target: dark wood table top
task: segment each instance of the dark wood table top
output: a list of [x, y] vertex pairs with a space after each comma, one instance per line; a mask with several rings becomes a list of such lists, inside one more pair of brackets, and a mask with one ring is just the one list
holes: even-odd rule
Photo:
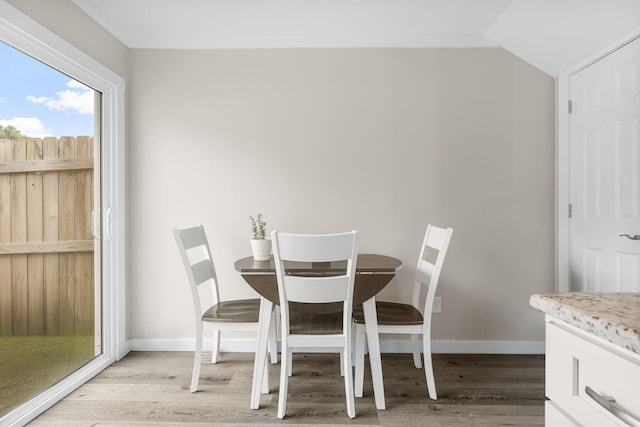
[[[356, 266], [356, 274], [391, 273], [395, 273], [402, 265], [401, 261], [393, 257], [377, 254], [358, 254]], [[288, 273], [324, 273], [329, 274], [333, 273], [337, 274], [345, 271], [346, 265], [345, 261], [340, 262], [320, 263], [311, 263], [285, 262], [285, 268]], [[268, 260], [264, 261], [256, 261], [252, 256], [240, 259], [235, 262], [235, 269], [242, 274], [275, 274], [275, 264], [273, 256]]]
[[[377, 254], [358, 254], [356, 269], [356, 275], [354, 287], [354, 305], [358, 305], [374, 296], [388, 284], [402, 265], [401, 261], [393, 257]], [[275, 263], [273, 257], [266, 261], [257, 261], [250, 257], [240, 259], [235, 262], [235, 268], [242, 276], [248, 284], [262, 296], [275, 304], [279, 304], [279, 300], [275, 270]], [[346, 270], [346, 261], [329, 263], [285, 263], [285, 270], [291, 274], [321, 274], [325, 275], [340, 274]]]

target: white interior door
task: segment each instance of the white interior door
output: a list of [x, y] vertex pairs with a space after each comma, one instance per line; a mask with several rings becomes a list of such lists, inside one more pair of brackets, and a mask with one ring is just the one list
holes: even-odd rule
[[640, 236], [635, 240], [620, 235], [640, 235], [640, 37], [586, 68], [569, 77], [571, 100], [570, 131], [570, 193], [571, 213], [570, 226], [571, 290], [604, 292], [627, 291], [640, 291]]

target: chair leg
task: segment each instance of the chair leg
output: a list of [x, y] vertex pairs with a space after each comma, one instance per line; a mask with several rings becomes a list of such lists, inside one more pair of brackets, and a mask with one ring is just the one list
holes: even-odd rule
[[193, 393], [197, 391], [199, 379], [200, 370], [202, 354], [202, 324], [200, 323], [196, 328], [196, 347], [194, 355], [194, 362], [192, 374], [192, 378], [190, 391]]
[[264, 379], [269, 377], [265, 373], [267, 364], [266, 361], [267, 356], [268, 336], [272, 311], [273, 309], [273, 304], [267, 300], [263, 298], [260, 305], [259, 326], [257, 335], [256, 352], [254, 360], [254, 367], [251, 394], [250, 409], [259, 409], [260, 397], [260, 392], [265, 389]]
[[437, 400], [437, 396], [433, 368], [431, 350], [431, 342], [430, 337], [424, 335], [423, 339], [424, 359], [424, 367], [428, 390], [429, 396], [432, 400]]
[[421, 353], [418, 349], [420, 346], [420, 336], [415, 334], [411, 334], [411, 340], [413, 348], [415, 349], [413, 353], [414, 366], [419, 369], [422, 368]]
[[289, 348], [287, 348], [286, 342], [283, 341], [283, 347], [281, 351], [281, 366], [280, 383], [278, 403], [277, 417], [281, 419], [285, 417], [286, 410], [288, 382], [288, 378], [291, 367], [291, 358], [292, 354]]
[[270, 360], [272, 364], [278, 364], [278, 356], [277, 339], [276, 330], [277, 332], [276, 316], [275, 309], [271, 315], [271, 326], [269, 330], [269, 344]]
[[213, 345], [211, 361], [213, 364], [217, 363], [218, 359], [220, 344], [220, 332], [219, 330], [215, 330], [213, 334]]
[[342, 369], [346, 374], [344, 375], [345, 381], [345, 389], [347, 412], [349, 418], [355, 418], [356, 413], [355, 409], [354, 390], [353, 376], [350, 373], [352, 368], [351, 355], [351, 342], [340, 352], [344, 355], [342, 359]]
[[363, 397], [364, 367], [365, 339], [365, 329], [364, 325], [356, 324], [355, 345], [355, 355], [354, 359], [355, 369], [355, 397]]
[[384, 389], [382, 368], [379, 338], [377, 323], [377, 315], [375, 303], [375, 297], [373, 297], [363, 303], [363, 309], [365, 320], [365, 325], [367, 337], [367, 345], [369, 353], [369, 361], [371, 369], [374, 394], [374, 398], [377, 410], [384, 410], [386, 407], [384, 393]]
[[[288, 351], [289, 357], [288, 356], [288, 361], [287, 372], [288, 376], [292, 376], [292, 352], [288, 350], [284, 350], [287, 351]], [[281, 354], [282, 356], [282, 352], [281, 350]], [[281, 362], [282, 364], [282, 361]]]
[[267, 360], [265, 356], [264, 361], [264, 371], [262, 381], [262, 388], [261, 390], [262, 394], [269, 394], [269, 382], [268, 380], [269, 372], [267, 364]]

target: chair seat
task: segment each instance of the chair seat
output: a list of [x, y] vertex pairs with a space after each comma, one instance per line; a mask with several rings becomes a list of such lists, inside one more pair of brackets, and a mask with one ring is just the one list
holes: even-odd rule
[[[381, 301], [376, 301], [377, 321], [378, 325], [419, 325], [423, 323], [423, 315], [413, 305], [400, 303]], [[354, 307], [353, 315], [355, 324], [364, 324], [365, 322], [362, 306]]]
[[337, 334], [342, 333], [343, 329], [342, 321], [343, 319], [343, 312], [329, 313], [309, 313], [290, 310], [290, 333], [293, 334], [319, 335], [330, 334]]
[[202, 317], [202, 321], [228, 322], [233, 323], [257, 323], [259, 317], [260, 299], [244, 299], [240, 300], [234, 300], [224, 301], [214, 305], [205, 312]]

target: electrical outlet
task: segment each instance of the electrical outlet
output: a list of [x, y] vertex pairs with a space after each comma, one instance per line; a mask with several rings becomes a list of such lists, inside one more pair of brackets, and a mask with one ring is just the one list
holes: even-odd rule
[[441, 297], [435, 297], [434, 300], [433, 306], [432, 313], [441, 313], [442, 311], [442, 301]]

